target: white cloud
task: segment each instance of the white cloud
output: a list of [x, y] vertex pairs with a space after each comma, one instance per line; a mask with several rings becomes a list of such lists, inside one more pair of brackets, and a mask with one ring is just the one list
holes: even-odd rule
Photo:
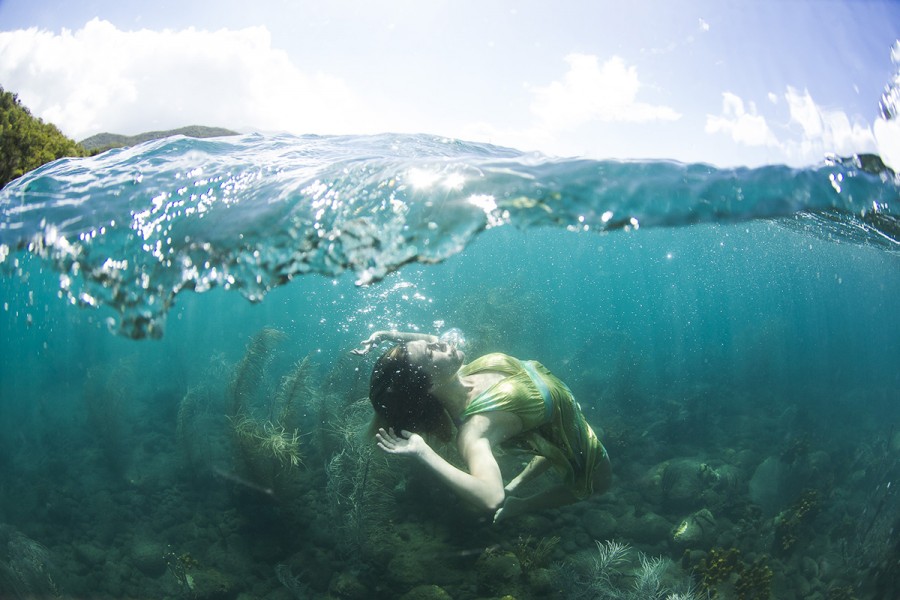
[[77, 31], [64, 30], [58, 33], [35, 29], [0, 32], [0, 79], [6, 89], [17, 93], [34, 114], [59, 126], [66, 134], [77, 139], [102, 131], [129, 133], [194, 124], [320, 133], [366, 132], [365, 105], [341, 79], [318, 73], [303, 73], [283, 51], [273, 48], [266, 27], [211, 31], [193, 29], [153, 31], [123, 31], [107, 21], [94, 19]]
[[869, 126], [856, 122], [851, 123], [850, 118], [842, 111], [825, 109], [816, 104], [807, 90], [802, 93], [788, 86], [785, 97], [790, 113], [791, 123], [798, 125], [803, 134], [799, 140], [792, 140], [786, 145], [789, 153], [811, 158], [818, 158], [827, 153], [842, 155], [873, 151], [875, 147], [875, 138]]
[[[779, 150], [787, 162], [808, 164], [820, 161], [825, 155], [832, 153], [843, 156], [875, 150], [875, 138], [869, 126], [851, 120], [843, 111], [825, 109], [818, 105], [807, 91], [801, 93], [789, 86], [783, 96], [789, 113], [788, 124], [778, 129], [780, 135], [776, 136], [765, 117], [758, 113], [756, 106], [751, 102], [746, 104], [741, 98], [730, 92], [723, 93], [722, 115], [707, 115], [705, 131], [710, 134], [726, 134], [736, 143], [748, 146], [762, 146]], [[781, 106], [779, 97], [769, 92], [768, 99], [775, 110]]]
[[544, 127], [552, 129], [569, 129], [591, 121], [610, 122], [627, 122], [638, 123], [652, 121], [671, 121], [679, 119], [681, 115], [670, 107], [639, 102], [637, 96], [641, 86], [635, 67], [626, 65], [622, 58], [614, 56], [600, 65], [596, 55], [571, 54], [566, 57], [569, 67], [562, 80], [553, 82], [546, 86], [533, 88], [532, 113], [540, 119]]
[[778, 146], [778, 141], [769, 127], [765, 118], [757, 113], [755, 105], [750, 102], [749, 109], [745, 109], [743, 100], [735, 94], [728, 92], [723, 92], [723, 101], [722, 116], [707, 115], [705, 131], [712, 134], [720, 133], [728, 135], [737, 143], [752, 146]]
[[785, 97], [789, 108], [792, 121], [800, 125], [806, 138], [817, 138], [823, 136], [823, 121], [819, 110], [807, 91], [802, 95], [798, 93], [794, 88], [788, 87]]

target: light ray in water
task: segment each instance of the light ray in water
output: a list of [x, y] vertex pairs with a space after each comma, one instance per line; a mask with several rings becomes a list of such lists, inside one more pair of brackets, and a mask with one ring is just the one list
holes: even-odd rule
[[231, 471], [227, 471], [220, 467], [213, 467], [213, 471], [216, 476], [236, 484], [247, 488], [267, 496], [274, 497], [275, 495], [273, 489], [260, 486], [242, 477]]

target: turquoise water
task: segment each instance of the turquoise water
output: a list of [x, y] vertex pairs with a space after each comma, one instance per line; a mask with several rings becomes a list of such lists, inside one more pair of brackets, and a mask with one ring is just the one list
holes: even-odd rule
[[[897, 595], [900, 356], [900, 190], [895, 175], [866, 161], [834, 159], [808, 168], [723, 169], [665, 161], [624, 162], [556, 159], [428, 136], [308, 137], [250, 135], [212, 140], [166, 139], [85, 159], [57, 161], [8, 185], [0, 194], [0, 237], [3, 357], [0, 386], [0, 597], [342, 598], [433, 597], [472, 598], [615, 597], [591, 568], [599, 540], [630, 544], [632, 561], [604, 581], [624, 594], [639, 580], [637, 552], [662, 559], [661, 589], [680, 590], [690, 582], [723, 598], [885, 598]], [[611, 492], [573, 506], [493, 526], [457, 502], [429, 475], [404, 462], [385, 462], [362, 437], [369, 414], [364, 399], [373, 357], [355, 358], [347, 352], [377, 328], [444, 332], [454, 326], [465, 332], [470, 356], [495, 350], [540, 361], [569, 384], [611, 454], [615, 477]], [[501, 459], [508, 478], [523, 459], [511, 453]], [[302, 463], [294, 465], [272, 438], [297, 450]], [[716, 557], [730, 556], [723, 574], [713, 568]]]

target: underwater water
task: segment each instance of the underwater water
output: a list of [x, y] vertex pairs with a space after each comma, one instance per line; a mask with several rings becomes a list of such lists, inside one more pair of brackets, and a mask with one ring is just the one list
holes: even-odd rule
[[[0, 329], [0, 596], [14, 598], [688, 598], [891, 598], [899, 593], [900, 369], [900, 190], [896, 176], [868, 159], [835, 159], [807, 168], [721, 169], [673, 162], [554, 159], [507, 149], [424, 136], [314, 137], [248, 135], [210, 140], [170, 138], [89, 158], [59, 160], [13, 182], [0, 193]], [[375, 357], [349, 354], [373, 329], [463, 331], [470, 358], [493, 350], [540, 361], [568, 384], [612, 457], [612, 490], [574, 505], [493, 525], [457, 500], [429, 473], [403, 460], [385, 460], [368, 439], [367, 381]], [[500, 458], [507, 479], [528, 459], [511, 451]]]

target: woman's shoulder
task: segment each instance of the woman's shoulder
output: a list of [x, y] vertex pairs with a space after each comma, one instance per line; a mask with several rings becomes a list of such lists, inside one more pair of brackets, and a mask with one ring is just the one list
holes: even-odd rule
[[474, 373], [486, 370], [508, 370], [517, 368], [518, 363], [518, 359], [502, 353], [491, 353], [480, 356], [463, 367], [463, 369], [466, 373]]

